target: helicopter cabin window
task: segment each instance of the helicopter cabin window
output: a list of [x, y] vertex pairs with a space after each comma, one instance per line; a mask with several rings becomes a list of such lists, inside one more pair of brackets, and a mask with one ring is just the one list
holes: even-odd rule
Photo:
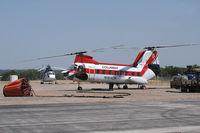
[[100, 74], [100, 70], [97, 70], [97, 74]]
[[129, 72], [126, 72], [126, 76], [129, 76]]
[[120, 75], [124, 75], [124, 71], [120, 71]]
[[118, 71], [115, 71], [115, 75], [118, 75]]
[[137, 73], [137, 76], [140, 76], [140, 73]]
[[104, 70], [101, 72], [104, 74], [106, 74], [106, 71]]
[[134, 74], [136, 73], [132, 72], [132, 76], [136, 75]]
[[112, 71], [109, 71], [109, 75], [112, 75]]

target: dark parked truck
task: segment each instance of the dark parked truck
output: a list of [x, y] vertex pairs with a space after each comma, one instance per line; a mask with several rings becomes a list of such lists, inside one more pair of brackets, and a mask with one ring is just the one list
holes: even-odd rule
[[198, 68], [194, 68], [191, 66], [187, 66], [188, 70], [186, 71], [184, 75], [180, 75], [174, 76], [170, 82], [171, 89], [172, 88], [180, 89], [182, 93], [183, 92], [200, 92], [200, 69]]

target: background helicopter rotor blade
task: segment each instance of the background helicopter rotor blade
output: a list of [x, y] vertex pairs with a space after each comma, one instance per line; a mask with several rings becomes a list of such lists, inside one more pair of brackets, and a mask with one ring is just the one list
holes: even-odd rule
[[41, 67], [43, 68], [38, 69], [39, 72], [47, 68], [46, 67], [46, 66]]

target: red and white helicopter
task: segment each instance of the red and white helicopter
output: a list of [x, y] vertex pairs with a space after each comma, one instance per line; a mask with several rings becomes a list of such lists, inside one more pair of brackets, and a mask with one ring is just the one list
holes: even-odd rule
[[[138, 55], [133, 63], [134, 64], [123, 64], [103, 63], [99, 62], [93, 59], [94, 58], [88, 55], [85, 55], [85, 53], [102, 51], [104, 49], [99, 49], [88, 51], [84, 51], [67, 54], [62, 55], [45, 57], [36, 59], [44, 59], [58, 57], [63, 56], [76, 55], [74, 63], [70, 68], [68, 71], [63, 71], [64, 75], [66, 78], [74, 81], [78, 81], [78, 83], [82, 81], [105, 83], [109, 84], [109, 89], [112, 90], [114, 85], [124, 84], [123, 88], [125, 89], [128, 88], [127, 84], [137, 84], [141, 85], [141, 88], [145, 88], [145, 84], [151, 79], [158, 75], [160, 71], [160, 69], [158, 57], [158, 53], [155, 49], [161, 48], [178, 47], [187, 46], [200, 45], [198, 44], [186, 44], [182, 45], [160, 46], [151, 47], [137, 48], [128, 48], [131, 49], [139, 49], [143, 50]], [[114, 46], [109, 48], [118, 49], [126, 49], [121, 46]], [[79, 83], [78, 86], [78, 90], [82, 90], [82, 88]]]

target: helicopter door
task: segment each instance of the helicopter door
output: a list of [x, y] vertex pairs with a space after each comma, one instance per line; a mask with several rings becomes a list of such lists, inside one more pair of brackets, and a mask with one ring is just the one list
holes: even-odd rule
[[125, 71], [119, 71], [119, 76], [122, 78], [124, 78], [125, 74]]
[[89, 69], [89, 78], [90, 80], [94, 80], [95, 78], [95, 69]]

